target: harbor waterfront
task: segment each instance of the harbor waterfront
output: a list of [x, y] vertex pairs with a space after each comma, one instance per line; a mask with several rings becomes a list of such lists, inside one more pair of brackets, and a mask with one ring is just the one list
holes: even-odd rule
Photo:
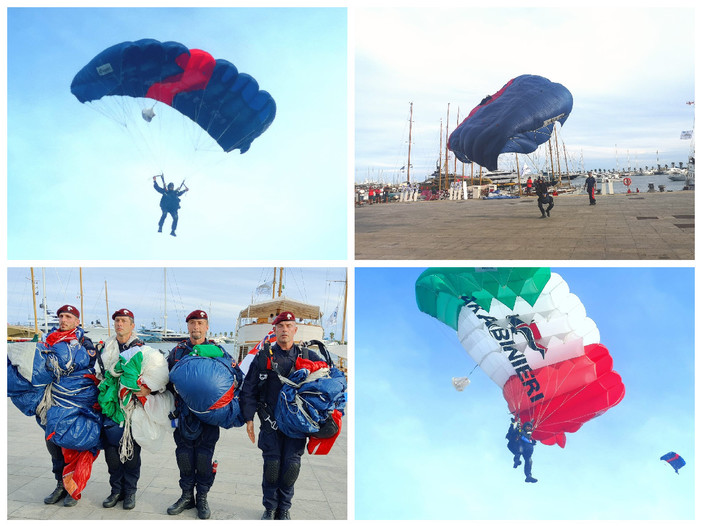
[[441, 200], [394, 203], [357, 207], [355, 211], [355, 254], [357, 259], [372, 260], [448, 260], [469, 259], [544, 260], [694, 260], [694, 191], [645, 192], [636, 193], [619, 193], [597, 196], [597, 205], [589, 206], [586, 194], [559, 195], [554, 198], [555, 206], [548, 218], [541, 218], [535, 197], [498, 200], [471, 199], [460, 201]]
[[[32, 520], [102, 520], [197, 520], [197, 510], [188, 510], [177, 516], [166, 515], [166, 509], [181, 493], [173, 438], [167, 435], [158, 454], [142, 450], [142, 466], [134, 510], [124, 510], [120, 504], [110, 509], [102, 508], [102, 501], [110, 492], [107, 469], [102, 451], [93, 464], [92, 474], [78, 504], [74, 507], [44, 504], [43, 499], [55, 486], [55, 480], [51, 471], [51, 459], [44, 443], [44, 433], [33, 418], [23, 415], [7, 398], [7, 519]], [[215, 482], [208, 496], [213, 519], [258, 520], [262, 514], [261, 493], [261, 471], [262, 461], [259, 449], [249, 441], [244, 428], [221, 429], [221, 437], [217, 444], [214, 458], [218, 460], [218, 468]], [[345, 417], [340, 435], [328, 455], [315, 456], [305, 453], [302, 458], [302, 468], [295, 486], [295, 497], [291, 513], [293, 519], [330, 520], [347, 518], [347, 421]]]

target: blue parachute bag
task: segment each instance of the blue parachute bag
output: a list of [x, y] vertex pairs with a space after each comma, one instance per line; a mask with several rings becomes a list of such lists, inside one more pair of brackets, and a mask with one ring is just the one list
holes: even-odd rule
[[239, 401], [240, 387], [243, 382], [243, 372], [227, 357], [209, 357], [188, 355], [177, 362], [170, 372], [170, 380], [173, 384], [179, 397], [187, 406], [190, 412], [202, 422], [228, 429], [234, 427], [240, 427], [245, 424], [241, 412]]
[[98, 449], [101, 443], [100, 437], [103, 421], [102, 413], [96, 410], [98, 389], [91, 377], [76, 373], [70, 376], [62, 377], [55, 381], [52, 387], [53, 406], [47, 411], [45, 433], [47, 439], [64, 448], [81, 451]]
[[[39, 344], [34, 346], [31, 371], [28, 366], [29, 358], [23, 351], [19, 353], [22, 358], [14, 357], [18, 362], [27, 363], [24, 367], [13, 364], [9, 357], [11, 350], [8, 345], [7, 380], [7, 394], [11, 399], [14, 405], [27, 416], [33, 416], [39, 403], [42, 399], [46, 388], [52, 381], [52, 377], [45, 367], [45, 356], [41, 353]], [[41, 349], [45, 349], [42, 344]], [[20, 370], [24, 370], [24, 375]]]
[[275, 418], [279, 428], [284, 434], [293, 438], [303, 438], [318, 434], [324, 425], [331, 417], [332, 412], [336, 409], [343, 413], [346, 403], [346, 380], [344, 374], [332, 366], [328, 371], [328, 375], [309, 381], [310, 371], [304, 368], [294, 371], [283, 385], [275, 411]]

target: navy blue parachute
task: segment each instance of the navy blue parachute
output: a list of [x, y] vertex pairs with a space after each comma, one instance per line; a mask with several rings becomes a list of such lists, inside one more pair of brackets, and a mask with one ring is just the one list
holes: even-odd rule
[[676, 472], [686, 464], [684, 460], [681, 456], [674, 452], [669, 452], [661, 457], [660, 460], [666, 461]]
[[564, 86], [537, 75], [521, 75], [511, 80], [496, 93], [483, 99], [480, 104], [471, 111], [469, 115], [450, 136], [448, 146], [460, 161], [465, 163], [474, 162], [491, 170], [497, 170], [497, 161], [499, 154], [509, 152], [530, 153], [536, 150], [539, 145], [547, 141], [552, 133], [555, 122], [564, 123], [572, 110], [573, 100], [571, 93]]
[[[170, 380], [173, 384], [179, 396], [187, 406], [187, 410], [199, 420], [208, 424], [225, 428], [240, 427], [245, 423], [241, 414], [239, 399], [240, 388], [243, 381], [243, 372], [227, 357], [211, 357], [188, 355], [177, 362], [170, 372]], [[181, 415], [185, 416], [183, 412], [185, 408], [181, 408]]]
[[[253, 140], [262, 134], [275, 119], [276, 105], [269, 93], [261, 90], [253, 76], [238, 72], [236, 66], [225, 60], [216, 60], [206, 51], [191, 49], [177, 42], [161, 42], [151, 39], [143, 39], [133, 42], [125, 42], [109, 47], [94, 58], [76, 74], [71, 85], [71, 91], [81, 103], [95, 101], [107, 96], [122, 96], [154, 99], [169, 105], [198, 124], [228, 153], [238, 148], [242, 154], [248, 150]], [[144, 119], [150, 120], [146, 113]]]

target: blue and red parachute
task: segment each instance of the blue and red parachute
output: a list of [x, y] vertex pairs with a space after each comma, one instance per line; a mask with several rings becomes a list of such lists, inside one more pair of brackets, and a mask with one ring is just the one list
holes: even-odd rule
[[491, 170], [497, 170], [497, 161], [499, 154], [508, 152], [531, 153], [548, 140], [553, 130], [555, 122], [564, 123], [572, 110], [573, 98], [569, 90], [562, 85], [537, 75], [521, 75], [509, 81], [496, 93], [483, 99], [449, 137], [448, 147], [462, 163], [474, 162]]
[[125, 42], [109, 47], [96, 56], [76, 74], [71, 85], [71, 91], [81, 103], [90, 102], [110, 96], [121, 96], [152, 99], [168, 105], [194, 121], [212, 137], [226, 153], [238, 149], [243, 153], [249, 149], [252, 142], [266, 130], [275, 118], [276, 106], [270, 94], [260, 89], [255, 79], [249, 75], [239, 72], [233, 64], [225, 60], [215, 59], [208, 52], [197, 49], [189, 49], [181, 43], [143, 39], [132, 42]]
[[686, 463], [681, 456], [674, 452], [670, 452], [659, 458], [665, 461], [675, 470], [676, 474], [679, 474], [678, 470], [682, 468]]

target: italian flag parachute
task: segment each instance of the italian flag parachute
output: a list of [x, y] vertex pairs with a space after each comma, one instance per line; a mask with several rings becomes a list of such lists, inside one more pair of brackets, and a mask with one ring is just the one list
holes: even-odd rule
[[432, 268], [422, 273], [415, 286], [418, 308], [456, 330], [459, 339], [470, 356], [491, 379], [501, 388], [510, 412], [523, 422], [532, 421], [534, 425], [533, 437], [544, 444], [565, 446], [565, 432], [576, 432], [587, 421], [600, 415], [621, 401], [625, 390], [621, 378], [613, 369], [613, 361], [607, 348], [600, 343], [600, 334], [593, 320], [587, 317], [585, 308], [577, 296], [571, 293], [566, 282], [547, 268]]

